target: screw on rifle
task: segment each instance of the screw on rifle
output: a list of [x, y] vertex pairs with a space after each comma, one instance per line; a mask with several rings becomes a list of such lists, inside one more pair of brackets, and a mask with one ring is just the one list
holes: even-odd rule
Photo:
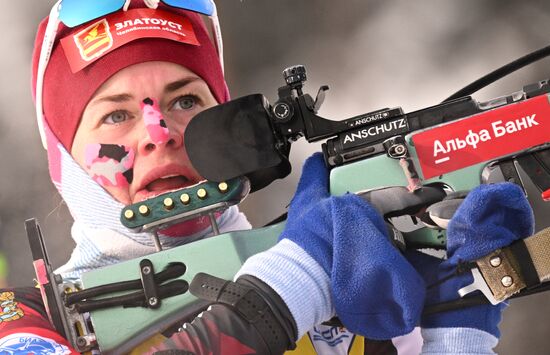
[[222, 193], [226, 193], [228, 190], [228, 184], [226, 182], [222, 182], [218, 184], [218, 190]]
[[128, 220], [130, 220], [134, 219], [135, 215], [133, 211], [128, 209], [124, 213], [124, 217]]
[[81, 336], [76, 339], [77, 346], [82, 348], [83, 347], [87, 346], [87, 340], [83, 337]]
[[404, 145], [400, 144], [399, 144], [395, 146], [394, 149], [395, 154], [400, 155], [404, 154], [406, 151], [406, 147]]
[[150, 273], [151, 272], [151, 268], [148, 266], [144, 266], [142, 269], [142, 273], [146, 275]]
[[501, 279], [501, 281], [502, 285], [506, 287], [510, 287], [513, 283], [513, 278], [507, 275]]
[[157, 305], [158, 301], [159, 300], [155, 297], [150, 297], [152, 298], [149, 298], [148, 302], [150, 306], [154, 306]]
[[175, 205], [173, 199], [169, 197], [167, 197], [163, 200], [163, 204], [166, 209], [169, 210], [173, 209]]
[[79, 336], [76, 339], [76, 343], [77, 347], [83, 350], [90, 347], [90, 346], [94, 346], [97, 344], [97, 340], [94, 334], [85, 334], [87, 335]]
[[149, 215], [150, 211], [148, 207], [145, 205], [140, 205], [138, 209], [139, 213], [143, 216], [145, 216]]
[[490, 261], [491, 266], [496, 267], [500, 266], [501, 262], [501, 258], [497, 256], [495, 256], [491, 258]]
[[184, 193], [180, 196], [180, 201], [185, 205], [189, 204], [190, 202], [190, 196], [188, 194]]
[[388, 139], [383, 142], [383, 145], [389, 157], [394, 159], [405, 158], [407, 155], [408, 150], [404, 138], [400, 136], [396, 136]]
[[400, 144], [396, 144], [396, 145], [391, 146], [388, 152], [388, 155], [393, 158], [398, 158], [403, 157], [406, 152], [406, 148], [404, 145]]
[[206, 198], [208, 194], [207, 195], [207, 190], [203, 188], [200, 188], [196, 193], [197, 195], [201, 200]]

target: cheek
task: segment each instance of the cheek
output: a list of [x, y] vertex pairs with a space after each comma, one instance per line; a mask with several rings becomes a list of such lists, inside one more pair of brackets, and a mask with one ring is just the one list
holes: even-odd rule
[[128, 187], [131, 183], [133, 179], [133, 169], [135, 154], [133, 149], [122, 145], [93, 143], [95, 144], [88, 144], [85, 148], [85, 167], [89, 175], [99, 184], [104, 187]]
[[147, 98], [142, 101], [141, 108], [143, 112], [143, 117], [146, 129], [150, 138], [155, 144], [159, 145], [164, 143], [168, 141], [170, 134], [157, 102], [153, 99]]

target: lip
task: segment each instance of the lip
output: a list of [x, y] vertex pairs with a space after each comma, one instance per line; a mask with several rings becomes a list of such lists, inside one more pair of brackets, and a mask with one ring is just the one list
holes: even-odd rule
[[201, 180], [193, 173], [191, 169], [185, 166], [173, 163], [163, 166], [154, 168], [147, 173], [136, 186], [133, 202], [134, 203], [141, 201], [150, 197], [164, 193], [165, 191], [150, 191], [146, 189], [146, 186], [152, 182], [160, 178], [171, 175], [180, 175], [185, 177], [189, 180], [188, 186], [194, 185]]

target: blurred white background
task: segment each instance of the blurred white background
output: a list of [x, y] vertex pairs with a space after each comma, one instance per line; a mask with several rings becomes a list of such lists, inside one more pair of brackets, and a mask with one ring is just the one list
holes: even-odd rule
[[[321, 84], [331, 86], [320, 115], [332, 119], [342, 119], [384, 107], [401, 106], [407, 112], [438, 103], [458, 89], [494, 69], [534, 50], [550, 44], [550, 5], [547, 1], [511, 0], [415, 0], [361, 0], [335, 1], [321, 0], [279, 1], [219, 0], [218, 7], [225, 41], [227, 78], [233, 97], [259, 92], [274, 100], [278, 86], [283, 84], [281, 71], [290, 65], [303, 64], [307, 66], [309, 80], [304, 90], [314, 95]], [[60, 266], [68, 257], [73, 245], [69, 236], [70, 216], [49, 179], [45, 152], [41, 147], [36, 127], [30, 90], [30, 60], [35, 31], [40, 19], [46, 16], [53, 2], [42, 0], [11, 1], [3, 0], [0, 21], [5, 29], [2, 38], [0, 105], [0, 172], [0, 249], [8, 258], [10, 269], [8, 281], [11, 286], [30, 285], [33, 278], [32, 263], [23, 224], [26, 218], [37, 217], [42, 226], [54, 266]], [[550, 310], [550, 292], [512, 301], [501, 327], [503, 334], [498, 350], [502, 354], [547, 354], [550, 347], [550, 324], [547, 318]], [[283, 212], [291, 197], [305, 157], [319, 149], [319, 145], [302, 142], [294, 144], [291, 156], [294, 169], [292, 175], [252, 195], [241, 205], [255, 226], [261, 226]], [[550, 60], [544, 60], [504, 79], [475, 95], [481, 101], [518, 90], [524, 85], [550, 77]], [[546, 204], [537, 214], [538, 229], [550, 223], [550, 209]]]

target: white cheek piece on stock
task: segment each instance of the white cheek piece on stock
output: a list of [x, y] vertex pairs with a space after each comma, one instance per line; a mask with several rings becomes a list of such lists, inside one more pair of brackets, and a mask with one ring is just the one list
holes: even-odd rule
[[[47, 150], [47, 143], [44, 124], [43, 103], [43, 91], [45, 71], [51, 55], [57, 34], [58, 29], [60, 22], [59, 16], [61, 7], [62, 0], [58, 0], [51, 9], [42, 44], [37, 71], [37, 76], [35, 100], [36, 114], [37, 122], [40, 136], [43, 147]], [[212, 14], [208, 15], [211, 23], [212, 33], [214, 39], [214, 43], [217, 49], [220, 63], [223, 74], [224, 70], [223, 49], [223, 44], [220, 25], [216, 6], [213, 0], [210, 1], [213, 9]], [[157, 9], [160, 0], [144, 0], [145, 5], [152, 9]], [[126, 0], [122, 8], [123, 11], [127, 11], [130, 4], [131, 0]]]

